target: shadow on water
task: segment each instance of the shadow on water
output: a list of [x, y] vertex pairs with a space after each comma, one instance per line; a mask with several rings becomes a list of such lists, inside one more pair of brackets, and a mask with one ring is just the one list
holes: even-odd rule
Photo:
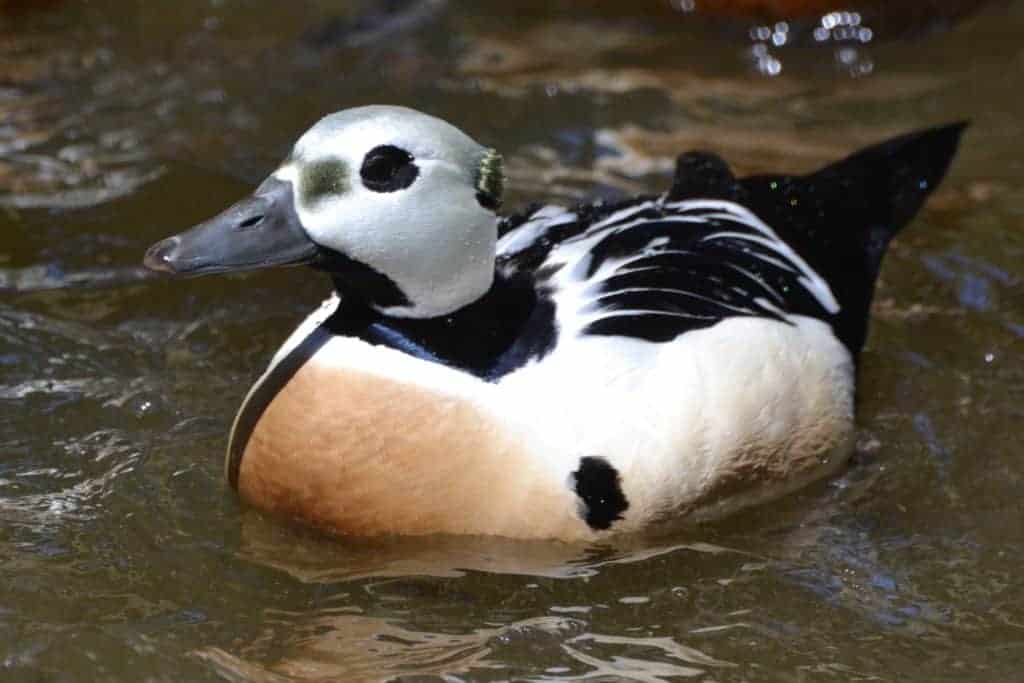
[[[328, 680], [1014, 680], [1024, 645], [1024, 596], [1017, 577], [1022, 559], [1019, 426], [1024, 415], [1024, 235], [1022, 2], [919, 2], [908, 16], [879, 1], [836, 13], [809, 1], [796, 19], [769, 15], [773, 2], [740, 2], [755, 18], [710, 1], [701, 15], [683, 11], [691, 3], [471, 3], [455, 0], [280, 4], [191, 1], [172, 6], [50, 2], [0, 2], [0, 538], [0, 672], [4, 680], [245, 681]], [[953, 173], [887, 258], [861, 369], [857, 456], [841, 477], [715, 525], [590, 547], [471, 538], [331, 540], [243, 511], [222, 482], [221, 461], [228, 425], [247, 387], [297, 320], [326, 294], [326, 283], [302, 270], [183, 281], [152, 277], [137, 266], [147, 244], [203, 219], [242, 195], [284, 156], [295, 136], [326, 111], [378, 101], [411, 105], [450, 119], [507, 155], [512, 206], [527, 202], [622, 196], [666, 187], [676, 153], [689, 148], [717, 149], [741, 173], [809, 170], [863, 144], [916, 127], [966, 117], [974, 120]]]

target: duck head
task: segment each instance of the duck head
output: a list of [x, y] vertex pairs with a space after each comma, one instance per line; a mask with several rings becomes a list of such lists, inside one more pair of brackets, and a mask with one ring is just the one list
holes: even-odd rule
[[151, 246], [144, 260], [150, 269], [185, 275], [238, 271], [275, 266], [306, 264], [330, 273], [343, 296], [355, 297], [385, 315], [424, 318], [449, 314], [485, 295], [493, 283], [498, 210], [502, 189], [501, 157], [443, 120], [409, 109], [389, 106], [369, 106], [345, 110], [325, 117], [299, 138], [288, 158], [252, 194], [206, 222]]

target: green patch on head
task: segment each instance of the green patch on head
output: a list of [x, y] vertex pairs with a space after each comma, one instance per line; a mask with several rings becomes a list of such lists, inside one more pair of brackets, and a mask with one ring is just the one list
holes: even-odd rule
[[495, 149], [488, 149], [481, 160], [478, 168], [476, 187], [478, 191], [478, 198], [483, 206], [496, 210], [500, 208], [504, 187], [503, 158]]
[[325, 159], [302, 165], [299, 178], [301, 203], [308, 208], [314, 205], [326, 197], [339, 195], [345, 192], [349, 186], [349, 172], [346, 163], [339, 159]]

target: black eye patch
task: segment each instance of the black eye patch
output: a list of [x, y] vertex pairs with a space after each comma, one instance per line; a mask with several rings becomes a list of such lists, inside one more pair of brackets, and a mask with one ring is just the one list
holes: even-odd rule
[[363, 183], [366, 188], [376, 192], [392, 192], [409, 187], [415, 181], [419, 171], [418, 167], [413, 163], [414, 159], [406, 150], [390, 145], [383, 145], [374, 148], [367, 153], [361, 166], [360, 173]]
[[347, 166], [341, 159], [327, 159], [319, 161], [312, 162], [302, 167], [300, 181], [301, 200], [303, 205], [309, 207], [328, 196], [341, 194], [348, 189], [349, 175]]

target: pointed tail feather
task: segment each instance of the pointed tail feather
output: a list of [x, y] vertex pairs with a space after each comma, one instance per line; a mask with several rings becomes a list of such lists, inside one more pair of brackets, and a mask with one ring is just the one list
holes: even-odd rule
[[735, 199], [747, 205], [789, 243], [828, 281], [842, 308], [832, 325], [838, 336], [856, 356], [865, 341], [868, 315], [881, 260], [890, 241], [915, 215], [928, 196], [940, 183], [950, 165], [967, 122], [960, 122], [900, 136], [867, 148], [805, 176], [755, 176], [740, 180]]

